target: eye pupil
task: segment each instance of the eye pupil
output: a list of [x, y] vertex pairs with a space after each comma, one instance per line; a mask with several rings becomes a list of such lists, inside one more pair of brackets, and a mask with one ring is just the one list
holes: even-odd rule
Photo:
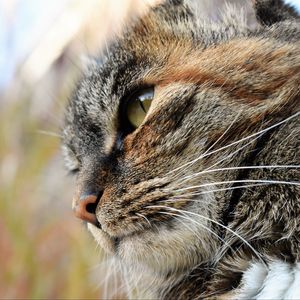
[[127, 103], [127, 112], [126, 110], [128, 120], [133, 127], [136, 128], [142, 123], [146, 116], [146, 115], [150, 108], [154, 95], [154, 89], [153, 87], [151, 88], [147, 88], [140, 90], [136, 93], [130, 96], [130, 97]]
[[142, 100], [144, 101], [140, 101], [140, 106], [141, 104], [142, 108], [146, 114], [149, 110], [151, 105], [152, 99], [148, 99], [150, 98], [146, 99]]
[[139, 103], [144, 112], [147, 113], [147, 111], [145, 107], [144, 108], [144, 103], [141, 101], [139, 101]]

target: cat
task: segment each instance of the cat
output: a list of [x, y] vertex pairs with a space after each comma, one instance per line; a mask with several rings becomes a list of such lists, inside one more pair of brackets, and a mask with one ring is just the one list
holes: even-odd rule
[[227, 299], [271, 298], [283, 299], [300, 298], [300, 142], [299, 138], [300, 66], [300, 23], [297, 11], [282, 0], [257, 0], [249, 2], [257, 21], [256, 26], [250, 26], [241, 10], [227, 4], [217, 20], [205, 20], [199, 11], [197, 0], [167, 0], [130, 24], [109, 46], [106, 53], [92, 60], [86, 72], [78, 84], [66, 109], [62, 147], [67, 167], [76, 177], [76, 191], [73, 202], [73, 208], [76, 216], [87, 222], [89, 230], [102, 248], [122, 264], [129, 289], [129, 298], [192, 299], [210, 298]]

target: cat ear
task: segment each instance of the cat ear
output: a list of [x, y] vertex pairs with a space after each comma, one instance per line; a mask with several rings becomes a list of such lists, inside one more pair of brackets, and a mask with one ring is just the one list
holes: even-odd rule
[[289, 4], [288, 4], [283, 0], [252, 0], [253, 5], [255, 12], [257, 20], [260, 24], [269, 26], [275, 23], [287, 20], [292, 20], [299, 19], [300, 17], [295, 8]]

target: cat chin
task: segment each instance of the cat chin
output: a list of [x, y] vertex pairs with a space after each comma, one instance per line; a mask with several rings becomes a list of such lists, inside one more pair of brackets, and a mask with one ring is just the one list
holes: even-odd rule
[[195, 236], [194, 231], [202, 228], [192, 228], [195, 230], [189, 230], [179, 224], [171, 230], [163, 226], [157, 231], [148, 230], [124, 237], [117, 241], [104, 231], [89, 223], [88, 228], [97, 242], [107, 254], [114, 255], [118, 257], [122, 261], [129, 266], [135, 266], [144, 268], [154, 273], [167, 274], [171, 272], [181, 272], [198, 264], [212, 260], [215, 252], [217, 248], [217, 244], [206, 232], [202, 232], [200, 241]]
[[114, 254], [115, 252], [115, 244], [112, 238], [104, 231], [94, 225], [90, 223], [88, 223], [87, 226], [88, 229], [91, 233], [96, 241], [107, 254]]

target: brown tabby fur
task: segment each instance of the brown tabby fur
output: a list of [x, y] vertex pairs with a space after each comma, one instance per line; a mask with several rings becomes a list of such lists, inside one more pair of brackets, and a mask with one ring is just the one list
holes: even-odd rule
[[[95, 60], [79, 84], [67, 109], [63, 148], [69, 167], [77, 172], [78, 187], [75, 202], [84, 194], [97, 194], [100, 199], [95, 213], [102, 229], [89, 225], [90, 230], [100, 244], [120, 260], [128, 270], [128, 281], [137, 285], [137, 297], [176, 299], [194, 299], [204, 297], [230, 298], [231, 293], [239, 289], [242, 275], [252, 261], [262, 261], [267, 265], [271, 259], [278, 258], [293, 263], [300, 260], [300, 187], [296, 183], [300, 178], [299, 166], [300, 38], [299, 17], [295, 10], [278, 0], [253, 0], [253, 6], [259, 23], [256, 29], [250, 29], [237, 10], [227, 7], [219, 23], [199, 20], [196, 10], [189, 1], [171, 0], [153, 9], [141, 19], [134, 22], [110, 47], [100, 60]], [[151, 107], [143, 123], [136, 130], [128, 132], [124, 129], [122, 106], [133, 90], [154, 85], [155, 94]], [[272, 168], [244, 168], [248, 166], [275, 166]], [[207, 172], [208, 168], [225, 170]], [[273, 184], [264, 182], [274, 180]]]

